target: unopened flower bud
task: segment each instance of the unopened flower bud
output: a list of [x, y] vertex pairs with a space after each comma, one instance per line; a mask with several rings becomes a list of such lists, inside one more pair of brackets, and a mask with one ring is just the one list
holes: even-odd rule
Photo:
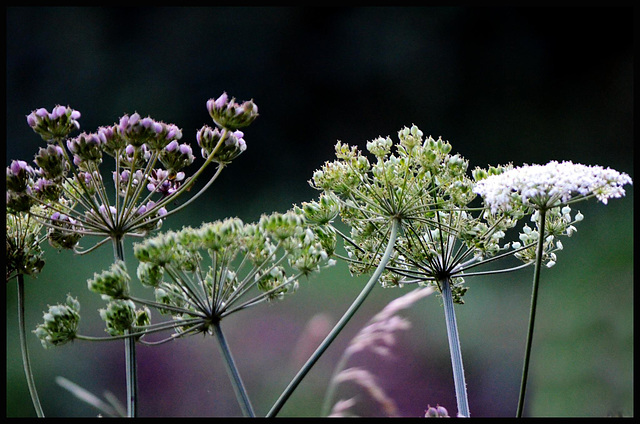
[[128, 283], [130, 279], [123, 261], [117, 261], [108, 269], [99, 274], [95, 273], [92, 279], [87, 280], [88, 288], [92, 291], [102, 295], [103, 298], [123, 299], [128, 297], [129, 291], [129, 287]]
[[125, 300], [117, 299], [109, 302], [106, 309], [100, 309], [99, 311], [101, 318], [105, 321], [107, 329], [106, 330], [111, 336], [120, 336], [125, 334], [125, 331], [130, 331], [136, 320], [135, 304], [130, 300]]
[[34, 332], [45, 348], [61, 345], [73, 340], [76, 336], [80, 317], [79, 313], [80, 303], [69, 295], [67, 297], [66, 304], [62, 305], [61, 304], [50, 306], [48, 312], [43, 314], [44, 323], [37, 326]]
[[233, 133], [229, 133], [220, 147], [215, 154], [213, 160], [219, 163], [229, 163], [239, 156], [243, 152], [246, 150], [246, 144], [243, 138], [244, 134], [240, 131], [234, 131]]
[[74, 154], [74, 162], [77, 166], [85, 161], [91, 162], [100, 163], [102, 158], [102, 138], [96, 134], [90, 133], [83, 133], [78, 136], [67, 140], [67, 146], [70, 152]]
[[191, 164], [195, 159], [191, 147], [187, 144], [179, 144], [175, 139], [171, 143], [167, 144], [165, 148], [161, 151], [160, 160], [167, 169], [171, 175], [174, 175], [183, 168]]
[[437, 405], [438, 406], [434, 407], [429, 406], [427, 410], [425, 412], [425, 417], [428, 418], [449, 418], [448, 412], [444, 407]]
[[57, 105], [50, 114], [46, 109], [42, 108], [32, 112], [27, 118], [28, 125], [46, 141], [51, 142], [58, 138], [63, 138], [69, 135], [71, 131], [79, 129], [80, 126], [77, 120], [80, 118], [80, 112], [74, 110], [69, 107]]
[[251, 101], [246, 101], [241, 104], [236, 103], [235, 98], [229, 99], [227, 94], [223, 93], [219, 98], [207, 100], [207, 109], [214, 122], [219, 126], [227, 129], [234, 130], [250, 125], [258, 116], [258, 107]]
[[34, 161], [40, 168], [44, 177], [51, 179], [56, 180], [66, 175], [69, 168], [69, 166], [65, 158], [64, 153], [61, 147], [55, 144], [50, 144], [45, 148], [40, 148], [34, 159]]
[[60, 249], [73, 249], [77, 244], [82, 236], [80, 232], [82, 228], [82, 224], [78, 222], [73, 218], [55, 211], [51, 217], [51, 223], [55, 226], [50, 228], [49, 228], [47, 236], [50, 244], [55, 248]]

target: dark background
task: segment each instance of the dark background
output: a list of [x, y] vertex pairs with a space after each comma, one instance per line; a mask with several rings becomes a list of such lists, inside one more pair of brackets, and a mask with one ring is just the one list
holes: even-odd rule
[[[185, 140], [195, 145], [195, 132], [204, 124], [212, 125], [204, 103], [225, 91], [239, 100], [254, 99], [261, 115], [245, 132], [248, 150], [231, 165], [203, 198], [165, 223], [165, 230], [236, 215], [249, 222], [270, 211], [282, 211], [318, 195], [306, 182], [325, 160], [332, 160], [336, 140], [361, 146], [378, 135], [396, 137], [397, 130], [415, 123], [426, 135], [441, 136], [470, 162], [470, 168], [510, 162], [516, 165], [562, 160], [612, 168], [633, 175], [633, 8], [392, 8], [7, 8], [6, 159], [31, 160], [42, 141], [27, 127], [25, 116], [37, 108], [65, 104], [81, 112], [81, 131], [92, 131], [132, 112], [181, 126]], [[578, 416], [633, 415], [632, 386], [633, 187], [627, 186], [627, 197], [604, 206], [594, 200], [578, 206], [586, 217], [553, 268], [543, 273], [526, 414], [541, 416]], [[227, 336], [258, 414], [265, 414], [300, 365], [296, 348], [307, 322], [317, 313], [334, 322], [347, 308], [366, 280], [350, 277], [343, 265], [303, 283], [298, 293], [279, 304], [257, 307], [227, 319]], [[530, 294], [531, 270], [493, 279], [475, 279], [458, 316], [472, 416], [511, 416], [515, 414]], [[159, 347], [139, 349], [140, 409], [142, 416], [239, 415], [214, 339], [195, 337]], [[375, 373], [404, 416], [420, 416], [429, 403], [456, 410], [440, 299], [433, 295], [404, 314], [414, 325], [400, 336], [393, 359], [357, 357], [351, 365], [365, 366]], [[107, 389], [125, 400], [122, 344], [75, 343], [45, 352], [33, 335], [29, 341], [43, 407], [47, 416], [91, 416], [97, 413], [54, 384], [54, 376], [61, 375], [100, 395]], [[86, 289], [86, 279], [110, 265], [110, 246], [84, 258], [47, 249], [47, 265], [38, 279], [27, 281], [27, 327], [35, 328], [48, 304], [62, 302], [69, 291], [82, 302], [82, 333], [98, 335], [103, 331], [96, 309], [104, 304]], [[333, 367], [349, 340], [370, 317], [405, 290], [377, 290], [282, 410], [282, 415], [317, 416]], [[33, 416], [21, 366], [17, 330], [15, 282], [7, 285], [7, 416]], [[381, 415], [361, 390], [345, 384], [339, 397], [358, 396], [359, 414]]]

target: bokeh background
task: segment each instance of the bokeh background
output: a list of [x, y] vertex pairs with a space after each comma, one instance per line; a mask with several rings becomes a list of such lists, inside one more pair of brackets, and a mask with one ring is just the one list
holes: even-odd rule
[[[516, 165], [562, 160], [612, 167], [633, 176], [633, 10], [629, 8], [237, 8], [7, 8], [6, 159], [31, 160], [42, 141], [26, 125], [25, 116], [36, 108], [64, 104], [82, 112], [81, 129], [88, 132], [135, 111], [182, 127], [185, 141], [195, 142], [195, 132], [210, 121], [204, 103], [225, 91], [239, 100], [255, 99], [261, 116], [244, 132], [249, 149], [225, 171], [213, 187], [192, 206], [164, 223], [168, 230], [234, 215], [251, 222], [264, 213], [284, 210], [318, 196], [307, 183], [314, 170], [332, 158], [336, 140], [360, 146], [380, 135], [394, 137], [403, 126], [418, 125], [426, 135], [443, 136], [473, 167], [512, 162]], [[578, 205], [585, 218], [552, 269], [543, 271], [525, 414], [537, 416], [633, 416], [633, 187], [627, 185], [627, 197], [602, 205], [594, 200]], [[367, 279], [351, 277], [341, 264], [302, 283], [298, 293], [281, 302], [256, 307], [228, 318], [222, 325], [258, 414], [265, 414], [327, 329], [347, 308]], [[469, 279], [465, 305], [457, 308], [472, 416], [515, 416], [530, 297], [531, 268], [501, 277]], [[240, 413], [213, 337], [193, 337], [170, 344], [138, 348], [140, 416], [234, 416]], [[399, 334], [392, 359], [361, 354], [348, 364], [372, 370], [403, 416], [420, 417], [429, 404], [456, 410], [441, 300], [434, 294], [401, 314], [414, 325]], [[44, 412], [49, 416], [95, 416], [98, 411], [77, 400], [54, 382], [60, 375], [101, 396], [106, 390], [125, 401], [123, 344], [77, 342], [45, 351], [33, 335], [28, 341]], [[47, 248], [47, 264], [39, 278], [26, 281], [27, 329], [35, 328], [48, 304], [59, 303], [71, 292], [82, 303], [82, 334], [103, 335], [99, 297], [86, 289], [86, 279], [111, 265], [112, 251], [110, 245], [86, 257]], [[370, 317], [408, 289], [376, 290], [283, 408], [281, 416], [317, 416], [334, 366], [347, 344]], [[6, 288], [6, 416], [34, 416], [20, 360], [17, 326], [16, 286], [12, 280]], [[383, 413], [359, 388], [345, 383], [339, 387], [338, 398], [356, 397], [358, 414], [375, 416]], [[136, 266], [129, 248], [130, 270]], [[136, 294], [153, 295], [135, 286]], [[305, 329], [313, 320], [315, 332]]]

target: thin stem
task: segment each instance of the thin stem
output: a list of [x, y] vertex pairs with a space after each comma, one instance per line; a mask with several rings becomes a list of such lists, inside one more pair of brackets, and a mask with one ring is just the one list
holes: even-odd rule
[[299, 384], [324, 352], [342, 330], [358, 309], [376, 284], [380, 276], [384, 270], [391, 257], [398, 232], [399, 220], [393, 219], [391, 223], [391, 227], [388, 244], [379, 264], [370, 279], [361, 292], [343, 316], [316, 350], [299, 371], [273, 406], [266, 417], [275, 417], [282, 407]]
[[[137, 417], [137, 374], [136, 351], [136, 337], [128, 337], [124, 339], [125, 351], [126, 380], [127, 390], [127, 413], [128, 417]], [[114, 256], [116, 260], [124, 261], [124, 246], [122, 238], [113, 239]], [[129, 330], [125, 330], [125, 335], [129, 334]]]
[[29, 391], [37, 416], [41, 419], [44, 415], [37, 392], [31, 368], [26, 339], [25, 323], [24, 318], [25, 305], [24, 300], [24, 278], [23, 274], [17, 274], [18, 296], [18, 312], [19, 330], [23, 364], [24, 369]]
[[445, 318], [449, 343], [454, 380], [458, 411], [458, 416], [465, 417], [469, 417], [469, 410], [464, 373], [461, 351], [454, 308], [451, 286], [448, 278], [441, 280], [442, 295], [444, 306]]
[[539, 209], [539, 236], [534, 273], [529, 321], [524, 360], [519, 398], [517, 410], [517, 417], [521, 418], [523, 412], [530, 357], [532, 340], [533, 336], [539, 282], [543, 256], [546, 209]]
[[[136, 341], [134, 337], [129, 337], [124, 339], [125, 347], [126, 375], [127, 387], [127, 411], [129, 417], [137, 417], [137, 372], [136, 349], [135, 345]], [[129, 334], [129, 330], [125, 330], [124, 335]]]
[[218, 341], [220, 349], [224, 357], [228, 373], [236, 395], [239, 404], [243, 412], [244, 416], [255, 417], [254, 411], [241, 378], [238, 371], [228, 346], [225, 338], [220, 327], [219, 321], [213, 322], [214, 331]]

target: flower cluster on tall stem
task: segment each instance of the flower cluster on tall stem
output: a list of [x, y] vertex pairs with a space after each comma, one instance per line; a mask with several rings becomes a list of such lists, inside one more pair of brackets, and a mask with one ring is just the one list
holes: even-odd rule
[[523, 413], [535, 320], [541, 268], [544, 263], [548, 267], [555, 265], [556, 257], [554, 252], [563, 248], [562, 242], [557, 239], [560, 235], [571, 236], [576, 230], [573, 224], [584, 219], [579, 211], [572, 220], [570, 204], [594, 197], [606, 205], [611, 198], [619, 198], [625, 195], [624, 185], [633, 183], [628, 175], [609, 168], [576, 164], [569, 161], [560, 162], [552, 161], [545, 165], [527, 165], [512, 169], [500, 175], [485, 176], [477, 184], [474, 191], [482, 196], [485, 204], [493, 212], [525, 208], [529, 210], [536, 228], [532, 229], [525, 225], [520, 237], [523, 242], [528, 243], [531, 247], [515, 255], [524, 262], [535, 263], [529, 320], [518, 405], [516, 416], [521, 417]]
[[[57, 249], [70, 249], [79, 254], [87, 253], [111, 240], [116, 261], [124, 261], [124, 237], [144, 237], [151, 231], [159, 229], [164, 219], [192, 202], [208, 188], [228, 164], [247, 148], [242, 133], [236, 128], [248, 125], [258, 116], [257, 107], [252, 101], [239, 104], [225, 94], [207, 102], [207, 108], [216, 125], [215, 131], [206, 125], [195, 135], [205, 162], [188, 178], [185, 172], [195, 159], [190, 144], [181, 142], [182, 130], [177, 126], [135, 114], [122, 116], [117, 123], [99, 128], [93, 133], [82, 133], [75, 137], [70, 137], [71, 132], [80, 128], [80, 113], [67, 106], [56, 105], [50, 113], [44, 108], [37, 109], [27, 116], [27, 124], [48, 144], [35, 154], [35, 168], [22, 161], [13, 161], [7, 169], [7, 209], [18, 212], [28, 212], [33, 219], [48, 230], [49, 243]], [[128, 336], [125, 340], [127, 363], [128, 408], [130, 417], [136, 415], [135, 339]], [[207, 183], [187, 201], [176, 207], [176, 199], [193, 187], [195, 181], [212, 162], [217, 164], [217, 170]], [[97, 236], [103, 238], [90, 248], [82, 250], [77, 246], [83, 236]], [[102, 169], [104, 154], [112, 158], [113, 168], [105, 174]], [[216, 110], [225, 108], [236, 112], [219, 114]], [[108, 179], [113, 181], [113, 190], [109, 189]], [[217, 105], [212, 111], [210, 104]]]
[[[241, 407], [245, 415], [253, 416], [254, 412], [221, 328], [222, 318], [260, 303], [278, 300], [296, 291], [300, 279], [334, 263], [317, 234], [306, 224], [303, 214], [293, 211], [263, 215], [257, 223], [245, 223], [236, 217], [204, 224], [197, 228], [186, 227], [181, 230], [162, 233], [134, 245], [134, 254], [139, 263], [136, 274], [141, 284], [154, 290], [156, 300], [152, 301], [132, 296], [129, 289], [130, 277], [123, 263], [119, 262], [88, 281], [89, 289], [101, 295], [109, 304], [99, 313], [107, 325], [107, 332], [114, 337], [125, 337], [127, 333], [143, 344], [156, 345], [189, 335], [201, 333], [216, 336]], [[149, 307], [172, 319], [151, 324]], [[152, 333], [174, 330], [170, 336], [154, 341], [148, 340]], [[41, 331], [42, 342], [50, 345], [51, 333]], [[67, 334], [67, 339], [95, 339], [75, 334]], [[135, 304], [142, 305], [141, 309], [135, 310]], [[58, 343], [62, 343], [62, 337], [57, 337]]]
[[[23, 366], [31, 399], [38, 417], [45, 417], [39, 398], [31, 366], [27, 343], [25, 321], [25, 299], [24, 282], [25, 276], [37, 277], [45, 264], [43, 251], [41, 245], [46, 239], [42, 225], [32, 218], [28, 212], [21, 212], [7, 207], [6, 220], [6, 279], [7, 283], [15, 278], [17, 283], [18, 307], [18, 325]], [[14, 169], [24, 169], [25, 165], [15, 161], [11, 164]], [[42, 209], [40, 206], [32, 206], [33, 209]], [[39, 214], [47, 211], [39, 210]]]
[[[473, 191], [474, 182], [467, 174], [468, 162], [458, 154], [451, 154], [451, 145], [442, 139], [424, 138], [418, 127], [414, 126], [399, 131], [397, 145], [388, 137], [380, 137], [367, 143], [366, 148], [375, 161], [356, 149], [339, 142], [336, 146], [337, 161], [328, 162], [314, 174], [310, 184], [323, 192], [319, 201], [303, 205], [308, 212], [327, 210], [327, 198], [336, 203], [342, 221], [350, 227], [350, 235], [343, 234], [331, 227], [342, 236], [347, 255], [335, 255], [348, 262], [352, 274], [361, 274], [381, 265], [384, 270], [378, 281], [385, 287], [400, 287], [408, 284], [431, 285], [445, 296], [445, 313], [450, 342], [459, 415], [469, 416], [453, 303], [463, 303], [462, 297], [466, 291], [463, 275], [470, 268], [499, 258], [508, 247], [499, 245], [505, 230], [511, 228], [520, 216], [518, 210], [496, 216], [485, 214], [482, 209], [470, 207], [476, 195]], [[399, 229], [392, 255], [383, 263], [382, 247], [389, 241], [389, 227], [392, 222], [397, 222]], [[498, 167], [481, 172], [500, 173], [506, 168]]]

